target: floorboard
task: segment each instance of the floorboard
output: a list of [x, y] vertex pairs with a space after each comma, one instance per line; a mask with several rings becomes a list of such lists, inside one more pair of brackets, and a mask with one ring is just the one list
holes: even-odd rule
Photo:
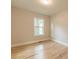
[[67, 47], [62, 45], [55, 42], [49, 41], [44, 41], [46, 42], [35, 43], [37, 44], [32, 44], [27, 46], [23, 46], [12, 48], [12, 57], [10, 58], [15, 59], [68, 59], [68, 51]]

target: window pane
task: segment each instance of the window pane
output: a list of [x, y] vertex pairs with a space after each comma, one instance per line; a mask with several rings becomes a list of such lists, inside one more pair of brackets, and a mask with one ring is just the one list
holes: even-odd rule
[[44, 20], [40, 19], [39, 20], [38, 22], [39, 26], [43, 27], [44, 25]]
[[34, 20], [34, 26], [38, 26], [38, 21], [36, 17]]
[[44, 34], [44, 30], [43, 27], [39, 27], [39, 35], [43, 35]]
[[35, 36], [39, 34], [38, 33], [39, 29], [36, 27], [35, 26], [34, 33]]

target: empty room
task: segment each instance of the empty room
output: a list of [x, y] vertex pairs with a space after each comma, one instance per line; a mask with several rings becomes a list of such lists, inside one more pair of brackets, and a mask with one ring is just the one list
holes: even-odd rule
[[66, 0], [11, 0], [11, 59], [68, 59], [68, 1]]

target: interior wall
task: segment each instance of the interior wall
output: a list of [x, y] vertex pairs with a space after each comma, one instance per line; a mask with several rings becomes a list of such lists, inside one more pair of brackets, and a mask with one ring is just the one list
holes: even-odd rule
[[43, 36], [35, 37], [34, 34], [34, 26], [33, 21], [34, 23], [34, 19], [37, 15], [41, 15], [39, 14], [37, 14], [33, 12], [21, 9], [20, 8], [12, 7], [11, 15], [12, 13], [11, 17], [12, 15], [12, 23], [11, 21], [12, 25], [11, 23], [12, 29], [12, 41], [11, 39], [12, 43], [12, 47], [14, 45], [26, 43], [31, 41], [42, 40], [48, 40], [50, 35], [49, 34], [49, 16], [46, 16], [42, 15], [43, 19], [44, 17], [45, 23], [45, 28], [44, 26], [45, 31], [45, 35]]
[[67, 10], [63, 10], [65, 11], [60, 11], [62, 12], [56, 13], [56, 14], [51, 16], [51, 34], [52, 40], [54, 40], [58, 41], [67, 45], [68, 41], [68, 14]]

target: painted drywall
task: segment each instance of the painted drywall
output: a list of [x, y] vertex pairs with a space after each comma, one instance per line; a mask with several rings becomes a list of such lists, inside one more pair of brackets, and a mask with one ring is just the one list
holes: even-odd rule
[[67, 12], [68, 14], [67, 10], [65, 10], [58, 13], [56, 13], [56, 14], [51, 16], [51, 36], [52, 40], [55, 40], [63, 43], [67, 45], [68, 41], [68, 16]]
[[12, 40], [11, 39], [12, 43], [12, 47], [14, 45], [24, 44], [25, 42], [26, 44], [31, 41], [42, 40], [48, 40], [50, 35], [49, 34], [49, 16], [46, 16], [42, 15], [42, 16], [45, 21], [45, 28], [44, 26], [45, 31], [45, 35], [44, 36], [40, 36], [38, 37], [34, 36], [34, 18], [40, 14], [37, 14], [33, 12], [26, 10], [14, 7], [12, 7], [11, 15], [12, 19], [11, 21], [12, 25], [11, 23], [12, 28], [11, 26], [12, 32], [12, 38], [11, 36]]

